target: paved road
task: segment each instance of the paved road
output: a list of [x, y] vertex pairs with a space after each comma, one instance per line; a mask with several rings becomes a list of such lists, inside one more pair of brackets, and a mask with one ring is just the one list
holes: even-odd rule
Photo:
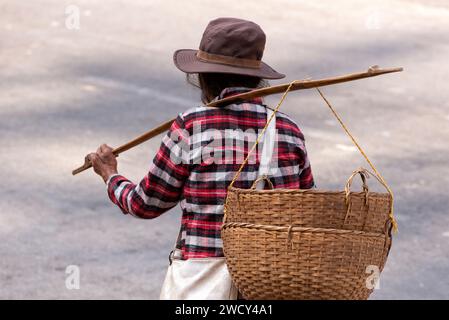
[[[327, 76], [362, 70], [373, 64], [405, 67], [405, 73], [329, 87], [324, 90], [391, 185], [396, 194], [396, 212], [400, 227], [388, 263], [373, 299], [449, 298], [449, 224], [447, 187], [449, 182], [448, 155], [449, 93], [447, 89], [449, 45], [449, 6], [446, 1], [343, 1], [240, 1], [188, 2], [170, 1], [78, 0], [70, 1], [80, 9], [80, 30], [71, 30], [66, 27], [65, 3], [54, 0], [17, 1], [0, 0], [0, 176], [2, 180], [0, 199], [0, 298], [47, 298], [64, 299], [123, 298], [140, 299], [157, 298], [167, 263], [166, 259], [179, 227], [180, 211], [176, 209], [153, 221], [141, 221], [124, 216], [107, 200], [104, 185], [91, 171], [72, 178], [70, 171], [81, 163], [83, 156], [103, 142], [118, 145], [199, 102], [199, 93], [186, 85], [184, 77], [172, 64], [171, 57], [175, 49], [196, 47], [206, 23], [217, 16], [236, 16], [255, 20], [264, 28], [268, 36], [265, 60], [288, 75], [287, 81], [297, 78]], [[317, 182], [321, 188], [342, 188], [346, 178], [354, 168], [365, 164], [314, 91], [291, 94], [283, 109], [303, 126]], [[120, 171], [131, 179], [138, 180], [144, 175], [161, 140], [155, 139], [120, 157]], [[68, 265], [80, 266], [81, 286], [80, 290], [66, 290], [65, 271]]]

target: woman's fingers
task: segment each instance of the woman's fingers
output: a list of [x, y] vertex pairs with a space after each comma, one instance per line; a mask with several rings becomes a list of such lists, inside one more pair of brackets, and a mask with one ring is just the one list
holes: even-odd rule
[[103, 144], [99, 147], [101, 148], [102, 152], [107, 153], [112, 153], [113, 149], [109, 146], [107, 144]]
[[86, 156], [86, 157], [92, 164], [93, 165], [97, 164], [97, 163], [101, 162], [101, 159], [97, 153], [91, 153]]
[[101, 156], [107, 156], [112, 155], [112, 153], [113, 149], [107, 145], [106, 144], [102, 144], [97, 150], [97, 153]]
[[99, 146], [96, 152], [103, 162], [107, 162], [110, 159], [115, 158], [115, 157], [112, 152], [113, 150], [112, 148], [105, 144], [103, 144]]
[[112, 153], [113, 149], [109, 146], [106, 144], [102, 144], [97, 148], [96, 153], [91, 153], [86, 156], [90, 162], [101, 160], [103, 162], [107, 162], [112, 159], [116, 156]]
[[94, 170], [98, 175], [103, 176], [104, 174], [105, 169], [106, 165], [100, 156], [96, 153], [89, 153], [87, 157], [90, 161]]
[[106, 182], [108, 177], [113, 174], [117, 174], [117, 162], [115, 156], [112, 152], [113, 149], [104, 144], [98, 148], [96, 153], [91, 153], [86, 156], [86, 159], [92, 164], [94, 171], [98, 174], [103, 177], [104, 181]]

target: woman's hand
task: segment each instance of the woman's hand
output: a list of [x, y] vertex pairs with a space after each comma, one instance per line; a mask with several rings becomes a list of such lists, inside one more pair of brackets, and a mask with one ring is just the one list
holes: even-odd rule
[[113, 149], [105, 144], [103, 144], [97, 149], [96, 153], [90, 153], [85, 157], [91, 162], [95, 172], [102, 177], [105, 182], [107, 181], [110, 176], [117, 173], [117, 163], [116, 156], [112, 152]]

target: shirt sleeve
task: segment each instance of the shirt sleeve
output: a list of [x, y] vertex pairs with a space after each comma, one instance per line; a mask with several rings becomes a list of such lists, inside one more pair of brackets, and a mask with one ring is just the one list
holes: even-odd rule
[[312, 171], [310, 162], [306, 148], [304, 138], [302, 137], [301, 139], [302, 145], [299, 149], [301, 150], [300, 154], [302, 159], [300, 166], [300, 178], [299, 176], [300, 184], [300, 189], [309, 189], [314, 188], [316, 187]]
[[190, 174], [189, 165], [189, 136], [184, 126], [182, 115], [179, 115], [173, 123], [170, 129], [164, 137], [157, 153], [153, 160], [148, 173], [137, 185], [133, 183], [122, 175], [117, 175], [111, 176], [107, 184], [108, 195], [112, 202], [118, 206], [124, 214], [130, 214], [138, 218], [149, 219], [155, 218], [172, 208], [179, 202], [182, 197], [183, 186]]
[[308, 167], [303, 169], [300, 174], [300, 188], [303, 189], [309, 189], [317, 187], [315, 185], [314, 178], [312, 172], [312, 170], [310, 165], [310, 163]]

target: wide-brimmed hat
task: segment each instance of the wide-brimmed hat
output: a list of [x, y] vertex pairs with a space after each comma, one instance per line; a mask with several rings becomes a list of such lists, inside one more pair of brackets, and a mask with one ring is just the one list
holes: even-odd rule
[[286, 76], [278, 72], [262, 61], [266, 38], [265, 34], [259, 25], [250, 21], [234, 18], [219, 18], [209, 22], [204, 32], [200, 43], [199, 50], [187, 49], [176, 50], [173, 57], [176, 66], [182, 71], [186, 73], [225, 73], [245, 75], [258, 77], [266, 79], [279, 79]]

